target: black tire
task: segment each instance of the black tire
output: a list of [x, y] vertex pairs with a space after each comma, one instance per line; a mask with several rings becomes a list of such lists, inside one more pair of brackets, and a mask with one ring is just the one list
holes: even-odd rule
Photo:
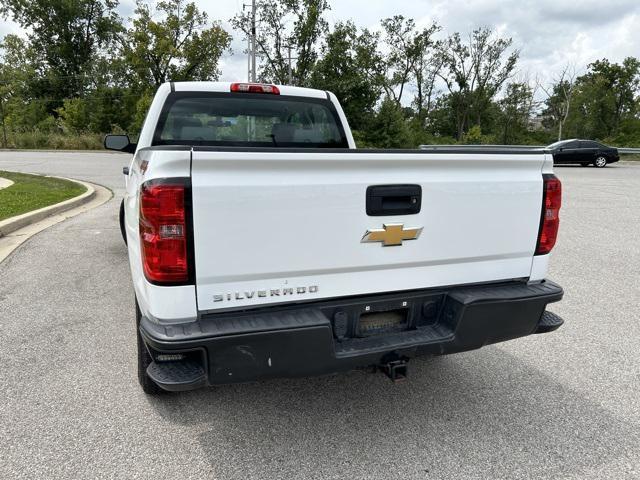
[[597, 168], [603, 168], [607, 166], [607, 161], [606, 157], [602, 156], [598, 156], [595, 160], [594, 162], [594, 166]]
[[127, 238], [125, 228], [125, 218], [124, 205], [124, 201], [123, 199], [120, 206], [119, 215], [119, 221], [121, 233], [125, 245], [127, 245]]
[[580, 164], [582, 167], [588, 167], [589, 165], [589, 163], [588, 162], [584, 162]]
[[147, 369], [153, 360], [141, 336], [139, 329], [141, 314], [136, 300], [136, 325], [137, 347], [137, 356], [138, 362], [137, 371], [139, 384], [144, 392], [149, 395], [158, 395], [165, 392], [147, 375]]

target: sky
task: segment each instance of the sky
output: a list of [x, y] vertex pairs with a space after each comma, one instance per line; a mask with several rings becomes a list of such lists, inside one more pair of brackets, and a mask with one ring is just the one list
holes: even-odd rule
[[[640, 57], [640, 0], [514, 0], [508, 1], [468, 0], [330, 0], [331, 10], [327, 15], [330, 24], [349, 19], [361, 27], [379, 29], [380, 19], [399, 14], [416, 19], [417, 26], [426, 26], [435, 21], [442, 26], [441, 38], [458, 31], [465, 36], [475, 28], [490, 27], [504, 37], [512, 37], [514, 48], [521, 50], [517, 76], [524, 78], [537, 79], [542, 82], [550, 81], [567, 65], [573, 65], [579, 75], [584, 72], [587, 64], [603, 57], [618, 63], [628, 56]], [[226, 54], [221, 60], [222, 80], [245, 80], [247, 76], [247, 59], [243, 51], [246, 43], [241, 32], [231, 31], [234, 38], [232, 44], [233, 53]], [[226, 29], [231, 30], [228, 20], [251, 0], [195, 0], [201, 10], [207, 11], [211, 19], [220, 20]], [[23, 33], [17, 25], [0, 19], [0, 38], [7, 33]], [[125, 19], [131, 15], [135, 6], [134, 0], [120, 0], [119, 12]]]

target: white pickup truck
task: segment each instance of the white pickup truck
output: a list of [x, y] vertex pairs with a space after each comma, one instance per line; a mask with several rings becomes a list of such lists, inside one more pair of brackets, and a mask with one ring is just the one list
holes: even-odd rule
[[105, 147], [135, 154], [127, 168], [121, 223], [127, 244], [136, 300], [139, 378], [145, 392], [175, 391], [265, 378], [314, 375], [376, 365], [394, 380], [404, 378], [409, 358], [422, 354], [443, 354], [464, 351], [531, 334], [556, 330], [563, 320], [546, 310], [547, 304], [562, 299], [563, 290], [545, 277], [558, 229], [562, 185], [553, 174], [553, 157], [545, 150], [450, 148], [442, 150], [358, 150], [336, 97], [329, 92], [287, 86], [215, 82], [187, 82], [162, 84], [154, 98], [136, 146], [125, 135], [106, 136]]

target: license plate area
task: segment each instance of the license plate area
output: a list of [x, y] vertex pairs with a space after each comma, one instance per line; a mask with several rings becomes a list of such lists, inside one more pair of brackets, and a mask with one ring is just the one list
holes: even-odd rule
[[357, 337], [368, 337], [376, 335], [391, 333], [407, 330], [408, 326], [409, 308], [400, 308], [391, 310], [372, 312], [365, 312], [360, 315], [357, 324]]

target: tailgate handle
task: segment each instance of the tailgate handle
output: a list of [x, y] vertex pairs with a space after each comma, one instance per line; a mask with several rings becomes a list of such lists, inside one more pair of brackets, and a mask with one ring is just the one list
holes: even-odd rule
[[419, 213], [421, 209], [421, 196], [422, 190], [420, 185], [378, 185], [374, 186], [368, 186], [366, 194], [366, 212], [368, 216], [412, 215]]

